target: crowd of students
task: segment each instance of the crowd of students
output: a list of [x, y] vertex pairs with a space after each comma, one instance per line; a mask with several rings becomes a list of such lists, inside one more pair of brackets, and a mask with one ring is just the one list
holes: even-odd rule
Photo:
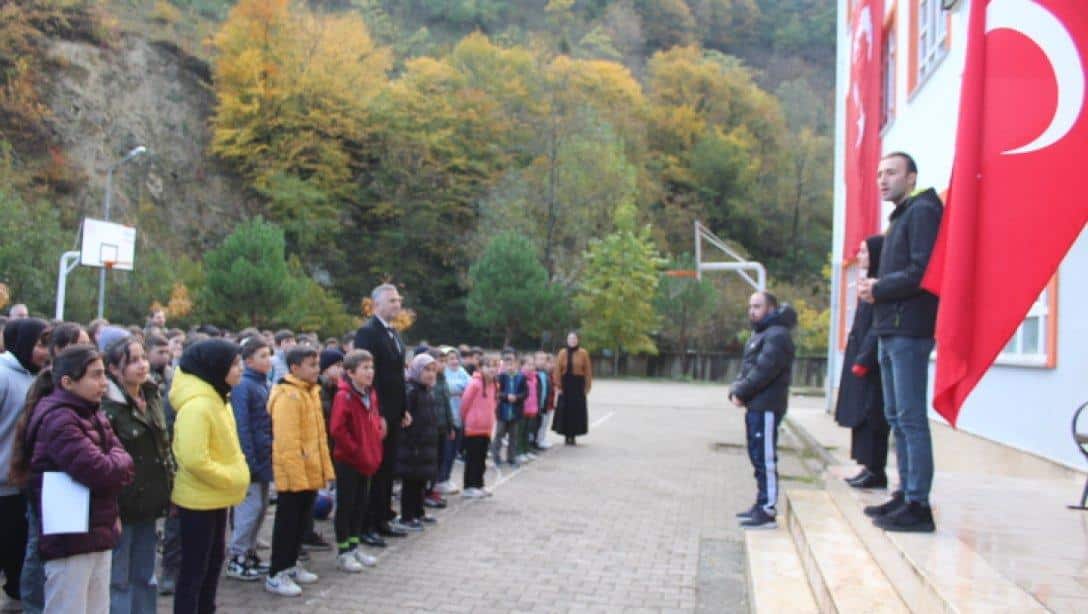
[[[354, 349], [352, 336], [321, 341], [314, 335], [246, 329], [234, 335], [207, 325], [189, 332], [166, 328], [164, 314], [158, 313], [143, 327], [117, 327], [101, 319], [84, 326], [27, 317], [0, 321], [0, 523], [0, 567], [6, 579], [4, 611], [75, 613], [155, 613], [158, 594], [174, 594], [174, 612], [213, 612], [221, 574], [238, 581], [262, 581], [270, 594], [295, 596], [320, 579], [304, 565], [314, 551], [335, 547], [336, 570], [354, 574], [378, 563], [372, 549], [386, 546], [382, 531], [392, 526], [397, 536], [420, 531], [437, 520], [428, 510], [446, 507], [449, 494], [473, 499], [492, 496], [483, 481], [489, 451], [495, 465], [520, 466], [550, 447], [546, 437], [562, 374], [555, 373], [553, 356], [543, 352], [521, 356], [509, 349], [495, 356], [478, 348], [418, 346], [405, 363], [405, 410], [394, 449], [384, 441], [390, 429], [380, 409], [383, 400], [375, 383], [375, 357], [365, 349]], [[89, 491], [88, 530], [76, 533], [43, 530], [42, 494], [61, 472]], [[399, 514], [390, 524], [370, 494], [382, 462], [393, 467], [400, 486]], [[314, 530], [315, 508], [333, 497], [334, 546]], [[269, 545], [258, 538], [272, 501], [275, 506]], [[456, 462], [463, 462], [463, 491], [452, 477]], [[257, 553], [266, 547], [272, 551], [266, 562]]]

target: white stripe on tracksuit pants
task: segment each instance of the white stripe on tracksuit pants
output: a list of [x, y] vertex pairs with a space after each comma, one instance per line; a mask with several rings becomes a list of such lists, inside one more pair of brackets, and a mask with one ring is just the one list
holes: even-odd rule
[[745, 416], [749, 457], [753, 465], [758, 491], [757, 503], [769, 515], [775, 516], [778, 493], [777, 447], [778, 428], [785, 412], [756, 411], [748, 410]]

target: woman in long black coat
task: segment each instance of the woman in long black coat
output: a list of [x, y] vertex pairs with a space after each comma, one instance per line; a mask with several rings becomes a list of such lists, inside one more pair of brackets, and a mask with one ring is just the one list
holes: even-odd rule
[[[864, 467], [860, 473], [846, 481], [852, 486], [859, 488], [883, 488], [887, 486], [886, 466], [890, 428], [885, 418], [881, 378], [877, 353], [877, 337], [871, 331], [873, 320], [873, 305], [859, 299], [843, 360], [843, 366], [835, 417], [837, 424], [852, 429], [851, 446], [851, 458]], [[858, 262], [869, 278], [876, 277], [884, 236], [877, 235], [864, 240], [859, 248]]]

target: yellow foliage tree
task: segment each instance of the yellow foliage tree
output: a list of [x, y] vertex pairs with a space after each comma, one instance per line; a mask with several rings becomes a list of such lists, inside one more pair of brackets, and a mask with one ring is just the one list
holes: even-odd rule
[[[253, 187], [273, 200], [272, 218], [287, 222], [336, 215], [338, 201], [350, 197], [351, 162], [368, 129], [368, 103], [385, 87], [392, 58], [389, 50], [376, 45], [360, 15], [351, 13], [320, 15], [288, 0], [243, 0], [234, 7], [213, 40], [217, 56], [214, 68], [218, 103], [213, 120], [212, 152], [236, 165]], [[294, 211], [299, 204], [322, 208], [317, 211]]]

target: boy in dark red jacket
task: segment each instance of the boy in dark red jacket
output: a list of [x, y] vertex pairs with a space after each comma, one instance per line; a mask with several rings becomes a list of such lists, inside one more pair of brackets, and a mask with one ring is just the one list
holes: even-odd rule
[[338, 550], [337, 567], [342, 571], [354, 573], [362, 571], [364, 565], [371, 566], [376, 564], [375, 558], [360, 551], [358, 547], [364, 536], [364, 522], [366, 514], [371, 478], [382, 463], [382, 442], [387, 428], [379, 411], [378, 398], [372, 385], [374, 376], [374, 358], [367, 350], [355, 350], [344, 358], [343, 368], [344, 372], [332, 404], [330, 419], [330, 434], [333, 441], [333, 459], [337, 483], [334, 525]]

